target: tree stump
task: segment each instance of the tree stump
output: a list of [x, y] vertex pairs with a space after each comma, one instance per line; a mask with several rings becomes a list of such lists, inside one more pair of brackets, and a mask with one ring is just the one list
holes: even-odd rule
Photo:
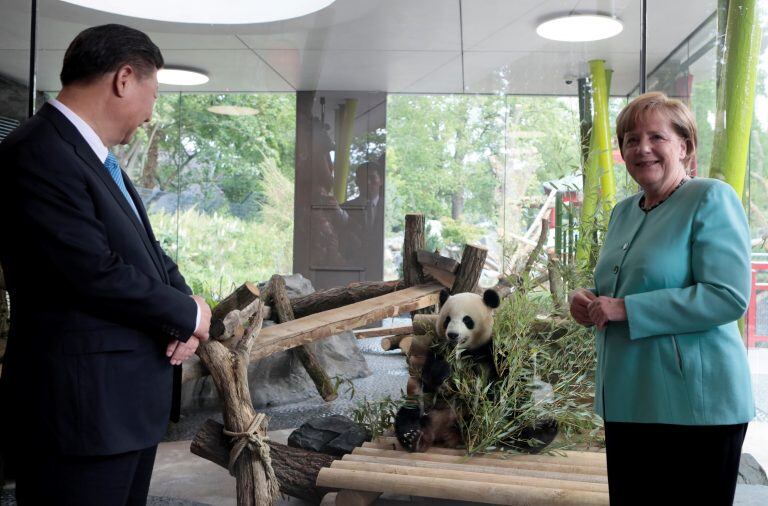
[[451, 294], [467, 292], [474, 292], [477, 286], [488, 252], [486, 248], [467, 244], [464, 248], [459, 268], [457, 272], [455, 281], [451, 290]]
[[[269, 448], [260, 438], [266, 435], [266, 419], [259, 417], [253, 408], [248, 385], [247, 371], [251, 349], [255, 338], [261, 328], [262, 322], [261, 308], [259, 308], [244, 335], [231, 350], [218, 341], [210, 340], [198, 346], [197, 354], [210, 372], [219, 395], [223, 403], [223, 416], [227, 430], [242, 437], [232, 437], [238, 441], [234, 444], [242, 448], [239, 455], [231, 454], [228, 467], [231, 474], [237, 479], [237, 506], [270, 506], [280, 491], [270, 463]], [[244, 435], [248, 433], [253, 435], [249, 438]]]

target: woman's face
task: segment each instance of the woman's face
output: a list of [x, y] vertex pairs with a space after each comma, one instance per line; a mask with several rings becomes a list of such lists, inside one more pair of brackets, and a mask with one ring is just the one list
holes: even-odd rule
[[678, 183], [681, 177], [685, 175], [684, 160], [687, 152], [685, 140], [676, 134], [671, 123], [663, 114], [656, 112], [650, 112], [641, 117], [633, 130], [626, 132], [621, 151], [628, 171], [632, 178], [647, 192], [661, 192]]

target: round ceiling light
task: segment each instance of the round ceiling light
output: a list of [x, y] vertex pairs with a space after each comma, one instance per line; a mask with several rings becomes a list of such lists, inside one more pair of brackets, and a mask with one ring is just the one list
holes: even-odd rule
[[159, 70], [157, 76], [158, 82], [162, 84], [171, 85], [192, 86], [204, 84], [209, 81], [209, 77], [204, 73], [200, 71], [175, 67], [164, 67]]
[[222, 105], [215, 105], [207, 108], [208, 111], [212, 113], [217, 114], [235, 116], [249, 116], [256, 115], [260, 112], [253, 108], [244, 106]]
[[315, 12], [331, 4], [336, 0], [294, 0], [284, 1], [262, 0], [228, 0], [224, 2], [213, 2], [209, 0], [166, 0], [159, 2], [155, 0], [133, 0], [129, 2], [122, 0], [62, 0], [69, 3], [88, 8], [125, 16], [169, 22], [208, 24], [242, 24], [263, 23], [299, 17]]
[[539, 24], [536, 31], [539, 36], [550, 40], [572, 42], [582, 42], [606, 39], [617, 35], [624, 29], [621, 21], [611, 16], [599, 14], [575, 14], [555, 18]]

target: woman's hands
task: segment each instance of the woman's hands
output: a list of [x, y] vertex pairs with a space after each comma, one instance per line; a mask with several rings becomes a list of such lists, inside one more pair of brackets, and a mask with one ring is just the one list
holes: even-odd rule
[[592, 326], [594, 323], [589, 314], [588, 307], [591, 302], [597, 298], [597, 296], [587, 289], [579, 288], [571, 292], [568, 297], [570, 304], [570, 312], [573, 318], [580, 324], [586, 326]]
[[570, 312], [573, 317], [579, 324], [586, 326], [595, 325], [600, 329], [604, 329], [609, 321], [626, 321], [627, 317], [624, 299], [607, 297], [603, 296], [598, 297], [588, 290], [582, 288], [573, 291], [569, 296], [570, 304]]

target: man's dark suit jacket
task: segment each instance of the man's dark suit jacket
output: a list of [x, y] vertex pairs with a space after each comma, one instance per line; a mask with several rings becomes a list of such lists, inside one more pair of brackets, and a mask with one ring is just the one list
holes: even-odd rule
[[157, 445], [165, 432], [170, 413], [173, 370], [164, 350], [171, 339], [187, 340], [194, 330], [197, 308], [188, 287], [173, 261], [164, 253], [155, 238], [138, 194], [124, 174], [124, 180], [141, 216], [141, 223], [106, 169], [74, 126], [53, 106], [45, 104], [35, 116], [11, 133], [0, 145], [0, 259], [11, 300], [11, 328], [2, 374], [3, 420], [10, 424], [4, 434], [24, 446], [43, 444], [52, 450], [74, 455], [110, 455]]

